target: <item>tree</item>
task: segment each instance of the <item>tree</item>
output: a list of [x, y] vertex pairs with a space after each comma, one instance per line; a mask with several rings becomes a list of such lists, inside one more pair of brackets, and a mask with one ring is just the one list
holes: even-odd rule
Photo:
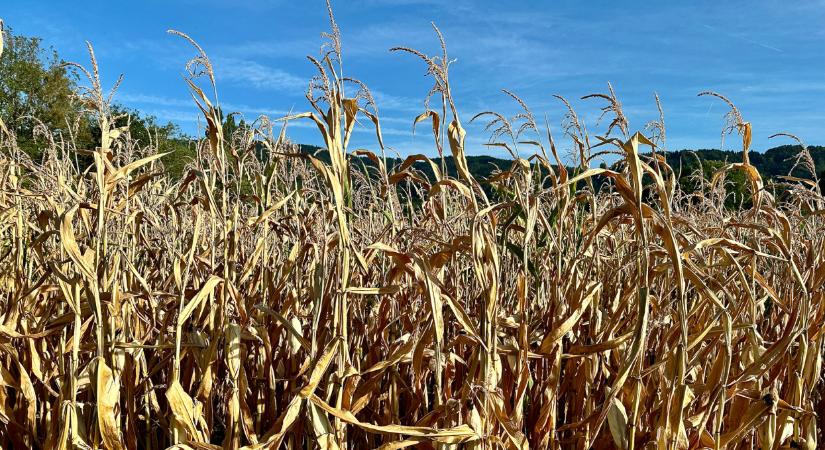
[[72, 100], [77, 79], [67, 68], [53, 48], [44, 49], [40, 38], [14, 35], [11, 28], [6, 27], [4, 35], [4, 48], [0, 58], [0, 118], [17, 137], [18, 143], [27, 151], [33, 150], [33, 130], [38, 120], [45, 124], [50, 131], [67, 131], [70, 118], [76, 117], [78, 109]]
[[[0, 119], [15, 136], [19, 147], [36, 160], [42, 156], [42, 146], [35, 141], [34, 129], [38, 121], [43, 123], [50, 132], [67, 134], [68, 128], [72, 128], [75, 147], [79, 149], [92, 149], [100, 145], [100, 131], [96, 122], [75, 99], [75, 93], [78, 86], [78, 77], [65, 63], [53, 48], [44, 49], [41, 38], [14, 35], [11, 29], [7, 27], [4, 34], [0, 20], [0, 35], [4, 44], [0, 49]], [[189, 147], [187, 137], [183, 136], [178, 127], [170, 122], [165, 125], [159, 124], [156, 118], [119, 105], [112, 105], [113, 116], [117, 118], [115, 126], [129, 125], [129, 134], [141, 145], [154, 145], [159, 152], [171, 152], [163, 160], [172, 175], [179, 175], [194, 153]], [[85, 158], [77, 158], [81, 165], [91, 163]]]
[[184, 168], [195, 156], [194, 148], [189, 145], [191, 139], [183, 134], [178, 126], [171, 122], [161, 125], [155, 116], [144, 114], [139, 111], [117, 104], [112, 107], [113, 116], [117, 118], [113, 126], [119, 127], [128, 125], [131, 138], [141, 146], [152, 145], [159, 153], [169, 153], [161, 159], [167, 171], [174, 177], [181, 177]]

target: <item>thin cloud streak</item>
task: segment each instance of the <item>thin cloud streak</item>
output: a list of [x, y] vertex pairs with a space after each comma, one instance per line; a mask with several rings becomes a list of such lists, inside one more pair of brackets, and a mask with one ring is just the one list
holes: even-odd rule
[[731, 38], [735, 39], [770, 50], [781, 53], [784, 51], [776, 47], [755, 40], [749, 37], [743, 33], [734, 33], [706, 24], [702, 25], [708, 29], [712, 31]]

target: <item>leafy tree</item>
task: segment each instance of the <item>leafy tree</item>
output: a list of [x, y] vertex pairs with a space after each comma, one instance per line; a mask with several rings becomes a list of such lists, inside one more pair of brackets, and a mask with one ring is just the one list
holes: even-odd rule
[[[42, 153], [41, 146], [35, 140], [34, 129], [39, 120], [53, 133], [65, 133], [72, 127], [76, 146], [82, 149], [92, 149], [100, 145], [100, 134], [96, 120], [91, 119], [75, 99], [75, 93], [78, 86], [78, 77], [65, 63], [53, 48], [44, 48], [41, 38], [15, 35], [10, 28], [5, 28], [3, 51], [0, 55], [0, 118], [15, 135], [19, 146], [33, 158], [39, 159]], [[168, 170], [174, 175], [179, 175], [194, 153], [188, 144], [189, 139], [172, 122], [162, 125], [154, 117], [120, 105], [113, 105], [113, 115], [118, 118], [115, 127], [129, 125], [129, 134], [141, 145], [153, 145], [161, 152], [171, 152], [163, 160]], [[91, 163], [87, 158], [78, 158], [81, 165]]]
[[161, 125], [155, 116], [144, 114], [137, 110], [120, 105], [113, 105], [112, 112], [117, 119], [114, 125], [119, 128], [128, 125], [130, 136], [141, 146], [152, 145], [160, 153], [170, 153], [161, 159], [168, 172], [174, 177], [178, 177], [182, 174], [185, 167], [195, 157], [195, 150], [190, 144], [191, 139], [182, 133], [179, 127], [171, 121]]
[[77, 78], [65, 65], [53, 48], [43, 48], [41, 38], [15, 35], [10, 28], [6, 27], [4, 39], [4, 50], [0, 58], [0, 117], [10, 130], [15, 133], [22, 148], [32, 153], [34, 148], [33, 135], [36, 119], [42, 122], [52, 131], [66, 131], [70, 120], [76, 116], [78, 109], [72, 100]]

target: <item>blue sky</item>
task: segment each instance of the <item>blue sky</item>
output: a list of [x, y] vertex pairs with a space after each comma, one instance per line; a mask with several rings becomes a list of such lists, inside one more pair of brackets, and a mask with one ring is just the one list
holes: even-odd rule
[[[432, 20], [443, 30], [451, 56], [457, 59], [450, 74], [454, 92], [464, 123], [478, 111], [493, 110], [512, 115], [519, 109], [500, 89], [508, 88], [523, 98], [540, 119], [546, 115], [558, 138], [563, 111], [553, 94], [567, 96], [594, 133], [605, 129], [595, 124], [601, 102], [578, 99], [589, 93], [606, 91], [608, 81], [613, 84], [634, 131], [656, 117], [654, 91], [662, 98], [666, 116], [668, 148], [720, 148], [725, 106], [717, 100], [695, 95], [702, 90], [714, 90], [731, 97], [754, 128], [753, 147], [759, 151], [788, 141], [766, 138], [775, 132], [794, 132], [810, 144], [825, 144], [825, 1], [627, 1], [595, 1], [339, 0], [333, 5], [342, 36], [346, 75], [362, 80], [372, 89], [379, 106], [386, 143], [401, 154], [434, 153], [425, 126], [412, 136], [412, 119], [423, 110], [423, 99], [431, 84], [419, 59], [387, 51], [398, 44], [436, 53], [438, 44], [429, 24]], [[94, 43], [105, 85], [111, 85], [122, 72], [126, 77], [115, 100], [180, 125], [187, 132], [197, 131], [197, 113], [182, 79], [184, 64], [194, 51], [185, 41], [164, 32], [171, 27], [188, 33], [201, 44], [215, 63], [220, 97], [225, 109], [242, 112], [250, 120], [263, 113], [273, 117], [309, 109], [303, 94], [313, 70], [305, 55], [316, 55], [328, 25], [323, 1], [266, 0], [239, 2], [211, 0], [106, 2], [9, 0], [0, 14], [16, 33], [41, 36], [66, 59], [86, 63], [85, 39]], [[502, 156], [500, 150], [484, 147], [487, 137], [478, 126], [469, 128], [468, 153]], [[297, 142], [319, 144], [317, 129], [295, 123], [288, 134]], [[365, 128], [356, 133], [351, 146], [378, 149], [373, 133]], [[728, 138], [724, 148], [738, 148], [738, 139]]]

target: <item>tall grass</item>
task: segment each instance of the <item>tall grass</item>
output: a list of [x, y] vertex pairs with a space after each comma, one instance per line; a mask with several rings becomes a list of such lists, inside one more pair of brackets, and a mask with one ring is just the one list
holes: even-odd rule
[[[311, 111], [274, 120], [261, 118], [251, 127], [226, 135], [213, 70], [205, 51], [184, 33], [173, 32], [195, 46], [185, 80], [208, 128], [194, 159], [180, 180], [167, 175], [154, 145], [134, 140], [109, 109], [116, 87], [106, 91], [90, 46], [91, 69], [76, 66], [89, 82], [80, 97], [99, 126], [101, 146], [92, 150], [77, 148], [72, 138], [38, 130], [45, 157], [34, 162], [18, 149], [14, 134], [0, 121], [0, 443], [5, 448], [211, 449], [590, 448], [816, 448], [822, 432], [823, 288], [825, 277], [824, 202], [815, 179], [788, 178], [788, 199], [778, 202], [748, 158], [752, 128], [728, 98], [709, 92], [730, 105], [725, 132], [742, 137], [743, 162], [725, 166], [694, 195], [682, 192], [662, 154], [666, 146], [663, 114], [642, 133], [633, 133], [613, 90], [587, 97], [602, 102], [610, 124], [602, 135], [590, 135], [568, 101], [562, 139], [571, 143], [577, 167], [567, 169], [549, 130], [513, 92], [505, 91], [523, 111], [512, 118], [486, 111], [471, 119], [487, 122], [493, 144], [512, 152], [512, 165], [487, 180], [476, 179], [466, 164], [464, 126], [449, 81], [450, 58], [439, 30], [440, 54], [431, 56], [409, 48], [393, 49], [422, 60], [434, 82], [422, 114], [410, 120], [432, 130], [434, 151], [454, 157], [456, 174], [447, 173], [444, 160], [413, 154], [400, 164], [385, 157], [378, 110], [366, 86], [345, 74], [339, 31], [330, 10], [331, 29], [322, 55], [309, 59], [318, 71], [306, 94]], [[304, 154], [285, 138], [286, 125], [299, 119], [314, 122], [330, 158]], [[726, 209], [725, 175], [732, 171], [744, 171], [751, 186], [752, 208]], [[375, 151], [348, 149], [358, 119], [376, 128]], [[591, 168], [591, 162], [608, 152], [619, 156], [613, 168]], [[89, 167], [76, 164], [78, 154], [92, 157]], [[495, 198], [485, 194], [484, 182], [494, 187]]]

